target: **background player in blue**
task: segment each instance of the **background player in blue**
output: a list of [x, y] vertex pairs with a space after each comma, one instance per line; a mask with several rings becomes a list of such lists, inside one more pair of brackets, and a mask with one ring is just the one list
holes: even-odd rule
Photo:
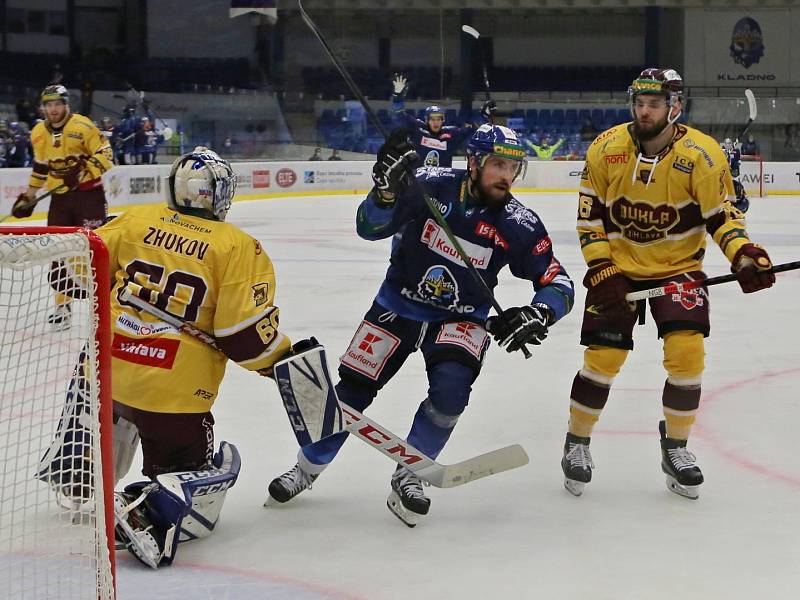
[[[445, 112], [437, 105], [428, 106], [425, 110], [423, 122], [404, 111], [404, 99], [408, 86], [407, 78], [396, 74], [392, 82], [393, 92], [391, 99], [391, 108], [398, 126], [409, 129], [411, 143], [422, 160], [422, 166], [432, 166], [451, 167], [453, 155], [475, 131], [475, 126], [470, 122], [461, 127], [445, 125]], [[494, 101], [488, 100], [483, 105], [481, 113], [488, 121], [492, 121], [496, 108]]]
[[[574, 285], [554, 255], [546, 229], [537, 215], [511, 196], [510, 187], [525, 168], [525, 152], [513, 130], [485, 124], [476, 131], [468, 145], [468, 170], [433, 168], [417, 170], [417, 180], [436, 205], [489, 288], [496, 287], [498, 272], [507, 264], [516, 277], [532, 281], [533, 297], [529, 304], [504, 310], [504, 318], [488, 317], [490, 301], [469, 274], [442, 227], [436, 222], [415, 186], [410, 186], [410, 169], [420, 160], [403, 131], [395, 130], [380, 149], [373, 171], [374, 187], [357, 211], [357, 232], [365, 240], [379, 240], [393, 236], [391, 259], [386, 278], [340, 362], [337, 390], [340, 401], [361, 411], [370, 405], [379, 390], [396, 374], [410, 354], [420, 349], [425, 360], [429, 385], [427, 397], [421, 402], [406, 440], [433, 459], [442, 451], [469, 399], [472, 385], [480, 371], [491, 334], [508, 352], [518, 350], [525, 344], [541, 344], [551, 326], [569, 312], [573, 303]], [[272, 499], [284, 503], [308, 488], [335, 456], [348, 435], [340, 432], [299, 450], [296, 467], [271, 482], [269, 490]], [[418, 478], [399, 466], [392, 477], [388, 507], [409, 526], [414, 526], [421, 515], [427, 514], [430, 503]]]
[[743, 185], [740, 181], [740, 174], [741, 156], [740, 145], [738, 142], [734, 142], [729, 138], [725, 138], [721, 146], [729, 162], [731, 175], [733, 180], [735, 195], [735, 200], [731, 203], [743, 213], [747, 211], [749, 207], [749, 200]]

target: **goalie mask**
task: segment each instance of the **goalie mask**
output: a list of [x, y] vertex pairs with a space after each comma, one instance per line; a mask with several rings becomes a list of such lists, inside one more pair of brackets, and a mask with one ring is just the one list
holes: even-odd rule
[[207, 148], [198, 145], [193, 151], [178, 158], [173, 164], [168, 178], [167, 193], [167, 205], [178, 212], [189, 212], [184, 209], [196, 209], [207, 212], [209, 217], [220, 221], [224, 221], [232, 202], [236, 187], [236, 177], [229, 162]]

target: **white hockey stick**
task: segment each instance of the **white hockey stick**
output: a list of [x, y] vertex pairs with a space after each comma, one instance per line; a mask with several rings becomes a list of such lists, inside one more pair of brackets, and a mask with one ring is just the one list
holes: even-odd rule
[[[349, 406], [339, 404], [345, 416], [347, 430], [355, 436], [436, 487], [445, 488], [459, 486], [484, 477], [523, 466], [529, 462], [526, 452], [519, 444], [510, 445], [455, 464], [447, 465], [436, 462], [390, 431]], [[215, 349], [220, 350], [213, 336], [132, 294], [126, 286], [119, 293], [120, 300], [154, 316], [171, 325], [180, 331], [199, 339]]]
[[748, 104], [749, 118], [746, 124], [739, 134], [737, 139], [742, 138], [756, 118], [757, 116], [757, 106], [755, 97], [751, 89], [747, 88], [744, 93]]

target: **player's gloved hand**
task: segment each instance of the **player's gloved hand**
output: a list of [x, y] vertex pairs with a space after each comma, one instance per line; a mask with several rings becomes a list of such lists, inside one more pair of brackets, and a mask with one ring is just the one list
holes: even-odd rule
[[393, 92], [396, 96], [404, 97], [407, 90], [407, 81], [406, 77], [399, 73], [395, 73], [392, 80]]
[[632, 291], [627, 278], [622, 274], [620, 269], [609, 260], [605, 260], [590, 266], [583, 280], [583, 284], [587, 289], [586, 305], [589, 311], [609, 317], [619, 317], [628, 315], [635, 310], [635, 305], [625, 300], [626, 294]]
[[[291, 347], [279, 360], [282, 360], [291, 356], [296, 355], [321, 345], [316, 338], [312, 336], [312, 337], [295, 342]], [[274, 365], [271, 366], [255, 371], [260, 375], [274, 379]]]
[[32, 215], [36, 203], [31, 202], [27, 194], [24, 192], [19, 195], [14, 204], [11, 211], [12, 216], [19, 219], [29, 217]]
[[510, 308], [503, 311], [502, 316], [493, 316], [488, 318], [485, 325], [487, 331], [491, 334], [500, 347], [504, 347], [508, 353], [517, 351], [527, 344], [539, 345], [547, 337], [548, 327], [556, 320], [553, 311], [547, 305], [536, 303], [538, 304]]
[[63, 190], [62, 193], [73, 190], [78, 188], [81, 178], [83, 175], [86, 165], [85, 160], [79, 160], [77, 163], [60, 169], [54, 169], [49, 172], [55, 177], [62, 180], [63, 184], [67, 189]]
[[486, 119], [492, 123], [496, 115], [497, 109], [496, 103], [492, 100], [489, 99], [484, 102], [481, 109], [481, 115]]
[[740, 286], [744, 293], [750, 293], [771, 287], [776, 281], [775, 274], [769, 271], [772, 267], [772, 263], [766, 251], [759, 244], [747, 243], [738, 250], [733, 259], [731, 270], [735, 273]]
[[379, 150], [377, 156], [377, 161], [373, 167], [372, 176], [377, 191], [380, 198], [384, 203], [392, 204], [396, 196], [404, 191], [409, 184], [414, 170], [421, 162], [419, 156], [408, 140], [407, 131], [403, 129], [394, 129]]

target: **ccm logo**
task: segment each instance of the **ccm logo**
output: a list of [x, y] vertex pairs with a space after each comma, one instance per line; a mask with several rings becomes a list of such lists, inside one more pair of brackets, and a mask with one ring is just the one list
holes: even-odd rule
[[[411, 465], [424, 459], [421, 455], [407, 451], [408, 447], [392, 436], [382, 431], [372, 424], [367, 423], [358, 427], [358, 432], [364, 440], [369, 442], [378, 447], [388, 454], [398, 454], [404, 464]], [[361, 421], [361, 417], [348, 411], [346, 406], [342, 405], [342, 410], [349, 424]]]

